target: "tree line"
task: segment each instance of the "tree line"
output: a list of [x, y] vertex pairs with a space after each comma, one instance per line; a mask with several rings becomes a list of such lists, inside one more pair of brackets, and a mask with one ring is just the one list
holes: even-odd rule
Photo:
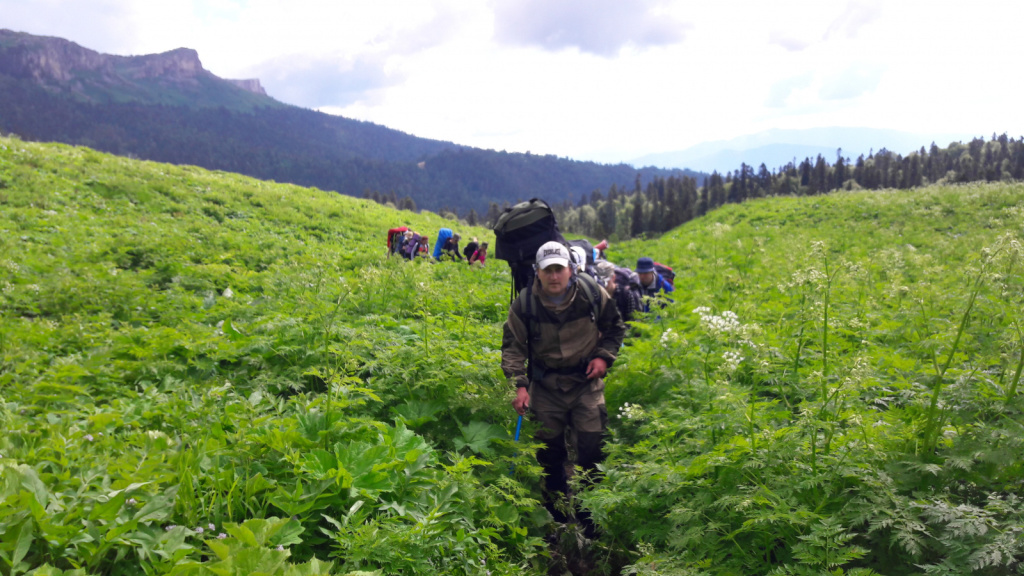
[[[842, 190], [910, 189], [933, 184], [1024, 179], [1024, 137], [1014, 140], [1004, 133], [987, 141], [978, 137], [966, 144], [955, 142], [941, 149], [935, 143], [905, 156], [885, 149], [860, 156], [852, 162], [838, 150], [836, 160], [831, 163], [822, 156], [791, 162], [770, 172], [763, 163], [756, 169], [745, 164], [733, 172], [724, 174], [714, 172], [702, 182], [690, 176], [657, 178], [643, 186], [638, 179], [632, 190], [623, 190], [613, 185], [605, 192], [595, 190], [574, 204], [567, 201], [553, 205], [562, 230], [595, 238], [626, 239], [661, 234], [727, 203], [739, 203], [748, 199], [772, 196], [812, 196]], [[484, 221], [493, 224], [502, 208], [493, 204]]]

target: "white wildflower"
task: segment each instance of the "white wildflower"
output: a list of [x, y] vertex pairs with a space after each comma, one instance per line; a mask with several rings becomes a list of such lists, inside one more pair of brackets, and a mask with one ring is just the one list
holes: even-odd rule
[[626, 402], [620, 408], [617, 416], [620, 420], [624, 419], [629, 420], [637, 420], [642, 419], [645, 415], [643, 408], [639, 405]]
[[229, 299], [233, 297], [234, 293], [231, 289], [230, 286], [223, 291], [222, 296]]
[[701, 315], [701, 322], [704, 328], [713, 336], [727, 335], [739, 332], [741, 325], [736, 314], [730, 311], [724, 311], [720, 316], [710, 315]]
[[738, 352], [732, 351], [725, 351], [722, 356], [724, 361], [723, 368], [728, 372], [734, 372], [739, 366], [743, 359], [743, 358]]

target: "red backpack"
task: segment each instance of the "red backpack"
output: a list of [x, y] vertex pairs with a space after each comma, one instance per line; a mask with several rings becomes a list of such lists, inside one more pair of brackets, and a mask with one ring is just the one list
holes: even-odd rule
[[654, 266], [657, 273], [661, 275], [668, 284], [674, 288], [674, 284], [675, 274], [672, 268], [666, 265], [654, 261]]
[[408, 227], [403, 226], [401, 227], [392, 228], [388, 230], [387, 243], [388, 253], [389, 257], [393, 253], [397, 252], [400, 246], [402, 237], [408, 229]]

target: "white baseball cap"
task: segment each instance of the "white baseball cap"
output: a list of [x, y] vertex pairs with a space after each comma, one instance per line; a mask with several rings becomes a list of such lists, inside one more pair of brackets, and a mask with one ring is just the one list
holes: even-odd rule
[[565, 246], [553, 240], [542, 245], [536, 253], [537, 269], [544, 269], [552, 265], [560, 265], [564, 267], [569, 267], [570, 257], [568, 251]]

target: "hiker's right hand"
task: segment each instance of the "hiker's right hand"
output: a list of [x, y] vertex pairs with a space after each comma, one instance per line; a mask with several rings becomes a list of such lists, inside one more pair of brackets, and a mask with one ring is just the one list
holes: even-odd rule
[[529, 402], [530, 397], [526, 387], [519, 387], [517, 390], [516, 397], [513, 401], [512, 404], [516, 412], [520, 415], [525, 415]]

